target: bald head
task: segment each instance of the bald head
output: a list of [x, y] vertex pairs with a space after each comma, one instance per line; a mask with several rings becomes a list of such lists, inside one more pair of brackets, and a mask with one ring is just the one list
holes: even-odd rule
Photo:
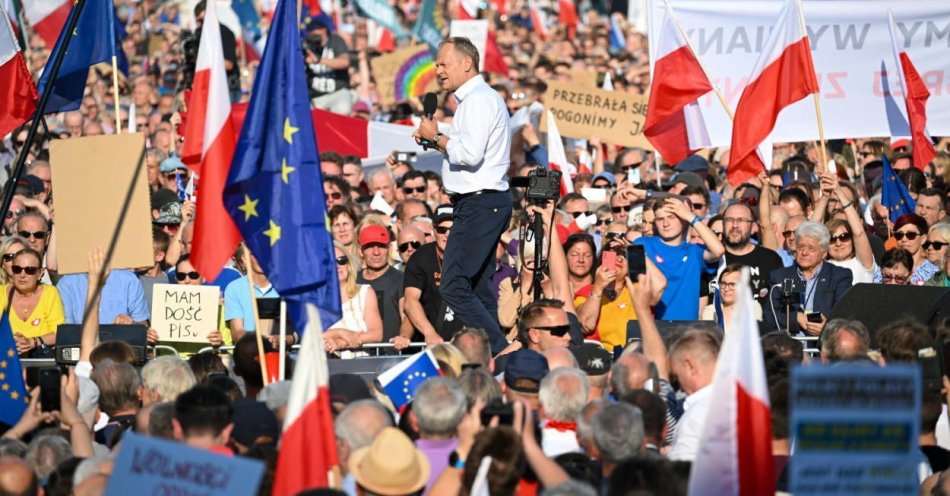
[[544, 350], [543, 354], [548, 361], [549, 369], [552, 371], [558, 368], [566, 367], [571, 368], [578, 368], [578, 364], [574, 356], [567, 347], [559, 345], [554, 345]]
[[340, 444], [340, 456], [341, 466], [345, 467], [349, 456], [353, 451], [370, 445], [375, 437], [385, 428], [393, 425], [393, 418], [384, 407], [375, 400], [368, 399], [355, 401], [347, 406], [337, 417], [334, 423], [335, 432]]
[[611, 369], [610, 376], [611, 386], [616, 397], [620, 397], [631, 391], [643, 388], [646, 381], [650, 376], [649, 369], [651, 362], [646, 356], [638, 352], [625, 353], [619, 358], [615, 362]]
[[17, 495], [30, 496], [38, 494], [38, 480], [34, 472], [27, 463], [18, 458], [10, 457], [0, 457], [0, 494], [9, 495]]

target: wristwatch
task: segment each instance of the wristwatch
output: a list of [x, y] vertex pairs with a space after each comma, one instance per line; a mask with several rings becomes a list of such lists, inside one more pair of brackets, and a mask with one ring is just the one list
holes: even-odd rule
[[701, 221], [702, 219], [699, 215], [695, 215], [693, 219], [690, 222], [690, 226], [695, 226], [696, 223]]
[[464, 469], [465, 464], [465, 460], [460, 457], [457, 451], [453, 450], [450, 454], [448, 460], [448, 465], [454, 468], [459, 470]]
[[432, 142], [437, 145], [438, 145], [440, 140], [444, 135], [443, 133], [439, 132], [437, 132], [433, 137]]

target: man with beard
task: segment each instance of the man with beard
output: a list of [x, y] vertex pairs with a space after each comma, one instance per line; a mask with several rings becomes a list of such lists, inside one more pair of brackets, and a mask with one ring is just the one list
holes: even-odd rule
[[726, 252], [724, 265], [735, 264], [750, 267], [750, 286], [754, 297], [763, 307], [767, 309], [769, 288], [768, 279], [771, 272], [784, 266], [781, 257], [774, 251], [756, 244], [751, 243], [751, 234], [757, 229], [754, 215], [750, 206], [744, 203], [734, 203], [724, 210], [723, 227], [723, 238]]

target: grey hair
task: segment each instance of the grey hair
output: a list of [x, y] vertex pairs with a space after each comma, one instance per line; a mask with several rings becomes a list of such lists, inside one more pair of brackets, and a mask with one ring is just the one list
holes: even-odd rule
[[153, 406], [148, 419], [148, 435], [152, 437], [172, 440], [174, 439], [173, 426], [173, 420], [175, 416], [175, 403], [169, 402], [158, 403]]
[[160, 163], [169, 157], [161, 150], [153, 147], [154, 148], [148, 148], [146, 152], [147, 157], [156, 159], [155, 160]]
[[[361, 399], [347, 405], [334, 421], [334, 428], [336, 436], [347, 443], [351, 451], [370, 445], [381, 429], [393, 425], [392, 415], [381, 403], [372, 399]], [[368, 416], [376, 416], [375, 422]]]
[[540, 496], [597, 496], [598, 493], [587, 483], [576, 479], [570, 479], [566, 481], [541, 491]]
[[575, 368], [562, 367], [549, 372], [541, 381], [539, 392], [539, 404], [543, 407], [545, 415], [552, 420], [564, 422], [573, 422], [580, 414], [587, 403], [590, 387], [587, 375]]
[[69, 441], [60, 435], [51, 433], [45, 433], [37, 436], [29, 443], [24, 459], [33, 468], [36, 473], [38, 478], [43, 479], [47, 478], [56, 468], [63, 461], [72, 457], [72, 449]]
[[463, 370], [457, 380], [459, 385], [466, 397], [469, 409], [480, 399], [486, 405], [492, 402], [493, 400], [502, 398], [501, 388], [497, 380], [488, 373], [487, 369], [477, 368], [478, 369], [468, 368]]
[[[492, 357], [489, 337], [485, 331], [479, 328], [465, 326], [454, 335], [451, 342], [465, 357], [470, 364], [476, 364], [486, 369], [488, 368]], [[471, 338], [469, 341], [462, 338]]]
[[[829, 361], [837, 361], [866, 356], [870, 346], [870, 341], [869, 332], [866, 326], [861, 322], [857, 320], [841, 319], [833, 319], [826, 324], [820, 336], [821, 352], [824, 358]], [[843, 333], [849, 333], [855, 336], [861, 345], [857, 350], [843, 350], [839, 345], [839, 336]]]
[[467, 400], [460, 387], [450, 379], [442, 377], [434, 377], [423, 382], [416, 391], [413, 401], [413, 411], [416, 415], [420, 434], [430, 436], [453, 436], [462, 417], [466, 410]]
[[141, 370], [142, 383], [144, 387], [156, 393], [162, 401], [175, 401], [180, 394], [192, 388], [196, 383], [196, 378], [188, 363], [177, 356], [165, 355], [150, 360]]
[[613, 404], [611, 400], [600, 398], [587, 403], [576, 418], [576, 431], [579, 441], [593, 441], [593, 417], [604, 408], [608, 405]]
[[480, 56], [477, 48], [468, 37], [451, 37], [444, 40], [437, 46], [440, 51], [445, 46], [451, 44], [457, 53], [462, 56], [471, 58], [475, 72], [479, 72], [480, 62]]
[[803, 221], [795, 231], [795, 235], [796, 239], [800, 239], [804, 237], [809, 237], [818, 241], [822, 249], [823, 250], [827, 250], [830, 242], [830, 233], [827, 227], [823, 224], [811, 221]]
[[0, 438], [0, 457], [8, 457], [23, 458], [27, 451], [27, 445], [19, 440], [4, 438]]
[[265, 403], [270, 410], [276, 413], [279, 408], [288, 404], [292, 382], [287, 380], [272, 383], [264, 387], [258, 395], [257, 400]]
[[382, 166], [384, 167], [379, 167], [369, 172], [369, 173], [366, 177], [366, 183], [371, 185], [374, 178], [380, 175], [384, 175], [388, 177], [395, 184], [395, 177], [392, 171], [388, 167]]
[[945, 219], [930, 227], [928, 233], [928, 237], [934, 234], [938, 235], [946, 241], [950, 241], [950, 224]]
[[108, 454], [102, 455], [98, 455], [85, 459], [77, 465], [73, 475], [73, 487], [76, 487], [90, 477], [103, 473], [103, 466], [108, 462], [114, 459], [112, 451]]
[[[18, 230], [21, 223], [24, 219], [31, 218], [36, 218], [41, 220], [44, 224], [44, 230], [48, 231], [50, 227], [50, 224], [48, 219], [37, 211], [26, 211], [17, 218], [16, 224], [14, 229]], [[29, 246], [28, 244], [25, 246]]]
[[605, 407], [593, 417], [592, 425], [593, 429], [593, 439], [596, 446], [601, 453], [603, 460], [610, 463], [617, 464], [636, 455], [640, 450], [645, 438], [641, 409], [625, 403], [613, 403]]

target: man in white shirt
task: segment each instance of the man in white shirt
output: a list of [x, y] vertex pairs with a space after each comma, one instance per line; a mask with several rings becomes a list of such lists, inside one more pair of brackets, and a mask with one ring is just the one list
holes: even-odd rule
[[497, 318], [497, 304], [491, 281], [496, 265], [495, 250], [501, 234], [508, 225], [512, 210], [507, 175], [510, 151], [509, 115], [504, 100], [478, 74], [479, 56], [477, 49], [467, 38], [453, 37], [441, 42], [436, 62], [436, 73], [441, 87], [452, 94], [458, 104], [448, 134], [441, 134], [435, 120], [424, 118], [414, 136], [419, 144], [426, 143], [444, 154], [442, 178], [454, 207], [454, 225], [448, 240], [443, 263], [440, 289], [443, 299], [461, 322], [468, 326], [484, 329], [489, 336], [493, 355], [499, 352], [508, 345], [500, 329]]
[[694, 329], [688, 331], [673, 344], [670, 350], [670, 360], [671, 372], [678, 378], [681, 389], [688, 395], [683, 405], [684, 411], [678, 422], [675, 436], [668, 457], [673, 460], [693, 461], [698, 453], [701, 436], [709, 408], [712, 391], [712, 380], [721, 343], [719, 337], [712, 333]]

